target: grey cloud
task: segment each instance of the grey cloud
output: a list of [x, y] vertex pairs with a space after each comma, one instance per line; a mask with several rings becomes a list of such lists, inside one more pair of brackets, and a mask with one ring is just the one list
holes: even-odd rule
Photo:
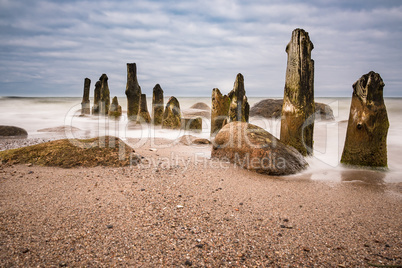
[[108, 73], [112, 95], [124, 95], [127, 62], [136, 62], [138, 66], [138, 77], [143, 90], [149, 94], [156, 83], [160, 83], [168, 95], [210, 95], [213, 86], [226, 91], [230, 90], [237, 72], [245, 74], [247, 93], [256, 96], [281, 96], [283, 92], [286, 64], [285, 48], [293, 29], [299, 27], [308, 31], [315, 46], [313, 57], [316, 63], [316, 96], [351, 95], [351, 83], [372, 69], [382, 75], [386, 84], [385, 95], [401, 95], [399, 89], [402, 83], [400, 76], [402, 58], [398, 48], [402, 38], [402, 5], [394, 1], [363, 1], [358, 4], [352, 4], [347, 1], [310, 1], [306, 3], [299, 1], [211, 1], [51, 1], [14, 1], [0, 0], [0, 81], [0, 95], [81, 95], [83, 77], [95, 80], [103, 73]]

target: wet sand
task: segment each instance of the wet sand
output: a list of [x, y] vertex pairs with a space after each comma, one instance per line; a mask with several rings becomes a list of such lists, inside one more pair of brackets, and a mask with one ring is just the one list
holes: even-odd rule
[[[272, 177], [243, 170], [230, 164], [209, 159], [210, 145], [187, 146], [160, 139], [155, 144], [145, 143], [135, 151], [142, 159], [142, 164], [123, 168], [81, 168], [67, 169], [21, 165], [0, 165], [0, 267], [105, 267], [117, 266], [138, 267], [281, 267], [285, 266], [366, 267], [372, 265], [402, 265], [402, 187], [400, 183], [391, 184], [377, 183], [375, 179], [364, 182], [357, 180], [362, 173], [345, 173], [345, 180], [341, 182], [320, 181], [312, 180], [309, 174], [283, 177]], [[136, 139], [127, 141], [136, 144]]]

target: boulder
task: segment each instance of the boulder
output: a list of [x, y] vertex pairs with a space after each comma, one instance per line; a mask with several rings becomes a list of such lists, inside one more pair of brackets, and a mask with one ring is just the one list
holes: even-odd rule
[[9, 137], [22, 138], [27, 138], [28, 134], [26, 130], [22, 128], [14, 126], [10, 126], [0, 125], [0, 138], [6, 138], [4, 137], [11, 138]]
[[115, 96], [112, 101], [112, 105], [111, 103], [109, 111], [109, 116], [116, 119], [120, 118], [122, 114], [122, 108], [119, 104], [118, 101], [117, 96]]
[[[265, 99], [253, 105], [250, 110], [250, 116], [253, 117], [276, 118], [280, 118], [282, 111], [283, 99]], [[319, 103], [315, 102], [315, 119], [328, 120], [335, 120], [332, 109], [329, 105], [323, 103]]]
[[228, 96], [226, 95], [222, 95], [219, 89], [218, 88], [214, 88], [212, 92], [212, 96], [211, 117], [211, 136], [215, 136], [219, 131], [222, 127], [225, 120], [226, 121], [228, 117], [228, 113], [230, 104], [230, 100]]
[[178, 101], [175, 97], [171, 96], [165, 108], [163, 116], [162, 124], [162, 128], [171, 129], [180, 129], [181, 127], [181, 116], [180, 105]]
[[201, 117], [210, 118], [211, 114], [209, 110], [195, 109], [191, 108], [189, 109], [183, 110], [182, 113], [184, 117]]
[[92, 114], [95, 115], [99, 114], [100, 101], [101, 89], [101, 85], [102, 87], [101, 81], [97, 81], [95, 85], [94, 94], [94, 104], [92, 108]]
[[206, 103], [200, 102], [198, 102], [194, 104], [189, 108], [192, 109], [197, 109], [201, 110], [210, 111], [211, 109]]
[[77, 131], [81, 131], [81, 129], [71, 126], [66, 125], [62, 126], [48, 128], [45, 128], [37, 130], [37, 132], [47, 132], [62, 133], [68, 131], [76, 132]]
[[152, 109], [153, 123], [155, 125], [161, 125], [162, 123], [164, 108], [164, 98], [163, 91], [159, 84], [158, 85], [157, 83], [153, 89]]
[[249, 105], [245, 94], [244, 79], [243, 75], [241, 73], [237, 74], [233, 89], [228, 95], [229, 99], [230, 99], [229, 112], [228, 116], [229, 122], [238, 121], [244, 122], [248, 122], [249, 116]]
[[197, 137], [192, 135], [183, 135], [180, 139], [180, 143], [181, 143], [188, 146], [193, 145], [208, 145], [212, 143], [207, 139]]
[[84, 87], [83, 98], [81, 104], [81, 115], [90, 114], [90, 102], [89, 97], [91, 80], [89, 78], [85, 78], [84, 83]]
[[110, 106], [110, 91], [108, 85], [108, 78], [106, 74], [102, 74], [102, 75], [99, 80], [101, 81], [100, 100], [100, 107], [99, 111], [101, 115], [108, 115], [109, 110]]
[[151, 123], [151, 118], [147, 108], [146, 94], [141, 94], [141, 98], [140, 102], [141, 104], [139, 110], [137, 119], [137, 123], [141, 123], [143, 122], [147, 123]]
[[305, 169], [308, 165], [302, 155], [292, 147], [282, 143], [272, 135], [260, 127], [244, 122], [233, 122], [224, 126], [218, 133], [215, 138], [211, 155], [214, 158], [229, 161], [243, 168], [260, 173], [270, 175], [285, 175], [294, 174]]
[[182, 129], [187, 130], [198, 132], [201, 132], [202, 130], [202, 119], [201, 117], [197, 117], [195, 118], [182, 118], [182, 122], [181, 127]]
[[314, 62], [311, 58], [311, 52], [313, 48], [313, 44], [310, 40], [308, 33], [301, 29], [295, 29], [292, 33], [292, 38], [286, 48], [288, 56], [287, 63], [286, 78], [282, 111], [280, 138], [283, 143], [295, 147], [302, 155], [311, 155], [313, 152], [313, 140], [314, 118], [315, 109], [314, 100]]
[[371, 71], [363, 76], [353, 84], [353, 92], [349, 118], [345, 143], [341, 159], [341, 163], [351, 165], [377, 167], [387, 167], [387, 136], [389, 125], [387, 113], [383, 97], [384, 82], [379, 74]]
[[137, 71], [136, 64], [134, 63], [127, 63], [127, 80], [126, 89], [125, 93], [127, 97], [127, 115], [129, 120], [132, 121], [136, 121], [140, 106], [141, 92], [141, 88], [139, 85], [137, 78]]
[[128, 166], [130, 163], [130, 157], [134, 150], [117, 137], [111, 137], [107, 136], [83, 140], [69, 139], [58, 140], [20, 148], [11, 150], [0, 151], [0, 160], [6, 163], [33, 164], [44, 166], [53, 166], [65, 168], [78, 167], [83, 167], [106, 166], [115, 167]]

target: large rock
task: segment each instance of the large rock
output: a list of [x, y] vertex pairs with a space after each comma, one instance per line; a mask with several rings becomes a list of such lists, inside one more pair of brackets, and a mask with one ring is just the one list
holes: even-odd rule
[[378, 73], [370, 72], [363, 76], [353, 84], [353, 92], [346, 137], [341, 163], [360, 166], [383, 167], [387, 167], [387, 136], [389, 125], [387, 113], [383, 97], [383, 92], [384, 82]]
[[91, 80], [89, 78], [85, 78], [84, 83], [84, 87], [83, 98], [81, 104], [81, 115], [90, 114], [90, 102], [89, 97]]
[[207, 139], [203, 138], [199, 138], [195, 136], [191, 135], [184, 135], [181, 137], [180, 138], [179, 142], [187, 146], [194, 145], [208, 145], [212, 143]]
[[243, 122], [233, 122], [224, 126], [215, 137], [214, 145], [212, 151], [211, 156], [222, 160], [228, 160], [233, 163], [246, 169], [269, 175], [283, 175], [294, 174], [305, 169], [308, 165], [301, 154], [291, 146], [287, 146], [282, 143], [272, 135], [263, 129], [254, 125]]
[[14, 126], [10, 126], [0, 125], [0, 138], [6, 138], [4, 137], [11, 138], [9, 137], [23, 138], [27, 138], [28, 134], [26, 130], [22, 128]]
[[181, 127], [181, 116], [180, 105], [178, 101], [175, 97], [172, 96], [169, 100], [165, 108], [162, 123], [162, 128], [171, 129], [180, 129]]
[[141, 92], [141, 88], [139, 85], [137, 78], [137, 71], [136, 64], [134, 63], [127, 63], [127, 80], [126, 89], [125, 93], [127, 97], [127, 113], [128, 119], [132, 121], [136, 121], [140, 106]]
[[[250, 110], [250, 116], [253, 117], [276, 118], [280, 118], [282, 111], [283, 99], [265, 99], [253, 105]], [[332, 109], [329, 105], [323, 103], [319, 103], [315, 102], [315, 119], [328, 120], [335, 120]]]
[[164, 93], [160, 85], [158, 84], [157, 83], [153, 89], [152, 108], [153, 124], [156, 125], [161, 125], [162, 123], [164, 108]]
[[211, 136], [215, 136], [223, 126], [223, 122], [227, 121], [229, 108], [230, 104], [230, 100], [228, 96], [226, 95], [222, 95], [219, 89], [218, 88], [214, 88], [212, 92], [212, 96], [211, 117]]
[[313, 140], [314, 118], [315, 109], [314, 100], [314, 62], [311, 58], [311, 52], [313, 48], [313, 44], [310, 40], [308, 33], [301, 29], [295, 29], [292, 33], [292, 38], [286, 48], [288, 56], [287, 63], [286, 78], [283, 103], [280, 138], [282, 142], [295, 148], [304, 155], [311, 155], [313, 152]]
[[194, 104], [189, 108], [192, 109], [197, 109], [201, 110], [210, 111], [211, 109], [206, 103], [200, 102], [198, 102]]
[[117, 119], [121, 117], [122, 113], [122, 108], [119, 104], [118, 101], [117, 96], [115, 96], [112, 101], [112, 105], [111, 103], [109, 111], [109, 116], [115, 119]]
[[238, 121], [244, 122], [248, 122], [249, 116], [249, 106], [246, 95], [245, 91], [244, 82], [244, 76], [240, 73], [237, 74], [233, 89], [228, 95], [230, 101], [229, 112], [228, 117], [229, 115], [229, 122]]
[[148, 111], [146, 98], [146, 94], [141, 94], [140, 107], [137, 119], [137, 123], [143, 123], [143, 122], [147, 123], [151, 123], [151, 119], [150, 115]]
[[207, 119], [211, 117], [211, 112], [209, 110], [195, 109], [192, 108], [188, 109], [182, 110], [182, 113], [184, 117], [192, 118], [197, 117], [203, 117], [207, 118]]
[[100, 100], [100, 107], [99, 111], [101, 115], [108, 115], [109, 110], [110, 106], [110, 91], [108, 85], [108, 78], [106, 74], [102, 74], [102, 75], [99, 80], [101, 81]]
[[197, 117], [203, 117], [209, 119], [211, 116], [211, 108], [206, 104], [202, 102], [198, 102], [193, 105], [188, 109], [182, 110], [182, 113], [184, 117], [192, 118]]
[[101, 85], [102, 87], [101, 81], [97, 81], [95, 85], [94, 94], [94, 104], [92, 108], [92, 114], [95, 115], [99, 114], [100, 103], [101, 89]]
[[85, 140], [65, 139], [53, 141], [11, 150], [0, 151], [0, 162], [26, 164], [33, 164], [45, 166], [53, 166], [65, 168], [77, 167], [79, 166], [83, 167], [106, 166], [116, 167], [127, 166], [130, 164], [130, 157], [134, 150], [117, 137], [105, 136], [107, 137], [99, 137]]

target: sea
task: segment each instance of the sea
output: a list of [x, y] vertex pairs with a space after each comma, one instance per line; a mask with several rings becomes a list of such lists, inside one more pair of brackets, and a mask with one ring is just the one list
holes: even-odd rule
[[[139, 124], [135, 127], [130, 127], [126, 116], [127, 102], [125, 97], [117, 98], [123, 110], [123, 116], [118, 120], [113, 120], [107, 117], [89, 115], [80, 117], [81, 103], [81, 98], [77, 97], [0, 97], [0, 125], [9, 125], [21, 127], [28, 131], [28, 139], [37, 138], [47, 139], [68, 138], [86, 138], [107, 135], [117, 136], [124, 140], [132, 138], [138, 142], [129, 145], [135, 148], [143, 145], [147, 140], [155, 138], [162, 138], [174, 141], [184, 135], [192, 135], [202, 138], [210, 138], [210, 120], [203, 117], [203, 128], [200, 133], [181, 130], [168, 130], [146, 124]], [[358, 181], [364, 184], [402, 183], [402, 98], [385, 98], [385, 104], [387, 109], [390, 126], [387, 137], [388, 159], [388, 170], [377, 170], [346, 167], [340, 164], [340, 160], [344, 144], [349, 113], [351, 98], [316, 98], [315, 101], [327, 104], [332, 108], [335, 120], [316, 120], [314, 127], [314, 155], [307, 158], [310, 167], [301, 174], [311, 180], [334, 182], [351, 182]], [[280, 133], [280, 120], [274, 119], [264, 119], [251, 117], [249, 122], [263, 128], [278, 138]], [[177, 97], [182, 110], [188, 110], [194, 103], [201, 102], [211, 106], [211, 97]], [[250, 108], [256, 103], [270, 97], [249, 97]], [[66, 126], [65, 131], [61, 132], [42, 131], [48, 129], [56, 128]], [[148, 109], [151, 113], [152, 98], [147, 97]], [[165, 105], [169, 99], [165, 98]], [[295, 175], [296, 180], [300, 175]]]

